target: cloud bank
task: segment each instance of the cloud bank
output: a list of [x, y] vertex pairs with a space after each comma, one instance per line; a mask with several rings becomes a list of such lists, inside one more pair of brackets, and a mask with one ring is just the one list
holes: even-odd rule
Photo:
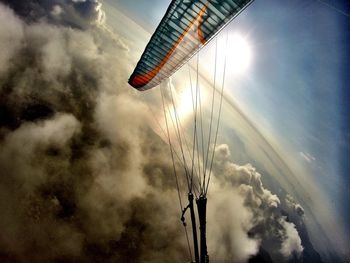
[[[232, 259], [232, 262], [244, 262], [252, 255], [256, 254], [260, 246], [270, 252], [272, 258], [279, 262], [283, 262], [292, 258], [299, 258], [303, 250], [300, 238], [294, 224], [288, 221], [281, 211], [279, 198], [264, 187], [261, 180], [261, 176], [251, 164], [242, 165], [238, 165], [230, 161], [230, 151], [227, 145], [223, 144], [218, 146], [216, 150], [216, 158], [214, 166], [214, 170], [216, 174], [211, 191], [211, 196], [215, 205], [209, 210], [215, 219], [215, 215], [222, 215], [222, 222], [216, 227], [223, 228], [219, 231], [214, 231], [213, 236], [220, 234], [223, 239], [222, 232], [227, 236], [225, 238], [231, 242], [218, 242], [219, 248], [214, 251], [225, 249], [225, 255]], [[234, 230], [232, 234], [228, 236], [226, 225], [232, 225], [233, 221], [235, 225], [230, 228]], [[221, 262], [231, 262], [230, 260], [224, 260]], [[224, 243], [227, 247], [223, 248]], [[226, 198], [221, 201], [220, 198]]]
[[[188, 260], [185, 237], [182, 229], [175, 185], [167, 146], [149, 126], [151, 116], [147, 112], [147, 107], [126, 83], [126, 79], [132, 67], [129, 62], [131, 55], [125, 45], [107, 30], [98, 26], [105, 21], [99, 1], [78, 0], [44, 1], [3, 1], [6, 5], [0, 4], [0, 154], [0, 205], [1, 215], [0, 258], [2, 262], [166, 262], [170, 257], [174, 263]], [[209, 253], [215, 262], [245, 262], [262, 247], [271, 252], [272, 256], [282, 262], [299, 256], [303, 249], [296, 227], [279, 212], [280, 199], [263, 186], [260, 174], [249, 164], [241, 166], [231, 162], [227, 145], [221, 145], [217, 150], [208, 213], [208, 231]]]

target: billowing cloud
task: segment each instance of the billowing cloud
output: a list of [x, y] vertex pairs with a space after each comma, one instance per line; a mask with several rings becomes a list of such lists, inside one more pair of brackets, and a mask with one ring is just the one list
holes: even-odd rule
[[[172, 169], [167, 146], [149, 126], [150, 118], [146, 106], [126, 83], [127, 76], [131, 72], [130, 55], [125, 45], [108, 31], [90, 26], [102, 21], [101, 8], [98, 1], [87, 0], [75, 1], [5, 1], [13, 10], [0, 3], [0, 48], [0, 171], [0, 208], [1, 212], [0, 261], [5, 262], [50, 262], [54, 261], [105, 262], [164, 262], [170, 258], [175, 262], [182, 262], [188, 259], [186, 240], [179, 219], [180, 212]], [[292, 254], [300, 254], [302, 250], [299, 236], [293, 224], [280, 214], [280, 199], [263, 186], [260, 175], [252, 165], [236, 165], [230, 159], [230, 152], [227, 145], [220, 145], [217, 150], [208, 208], [208, 233], [209, 253], [216, 262], [245, 262], [263, 246], [269, 251], [277, 251], [275, 257], [286, 261]]]
[[301, 244], [301, 240], [297, 231], [294, 224], [283, 220], [282, 222], [281, 222], [284, 227], [285, 233], [285, 237], [282, 243], [281, 252], [286, 258], [290, 258], [294, 252], [295, 253], [299, 255], [300, 255], [303, 250], [303, 248]]
[[[129, 54], [124, 46], [110, 38], [108, 32], [95, 29], [82, 31], [63, 26], [54, 26], [44, 20], [28, 23], [20, 19], [6, 6], [0, 5], [2, 27], [1, 42], [4, 47], [0, 51], [2, 67], [0, 74], [0, 112], [1, 116], [0, 143], [1, 194], [0, 207], [3, 215], [1, 219], [0, 255], [1, 261], [37, 262], [61, 260], [66, 262], [75, 261], [95, 262], [96, 260], [126, 262], [130, 260], [136, 262], [164, 262], [164, 258], [170, 256], [179, 262], [186, 256], [185, 243], [178, 217], [178, 204], [172, 201], [176, 196], [170, 170], [170, 163], [164, 152], [167, 146], [148, 128], [145, 107], [137, 98], [129, 95], [130, 89], [123, 78], [129, 70], [124, 66]], [[56, 8], [56, 13], [63, 12], [60, 8]], [[161, 178], [170, 178], [168, 183]]]
[[[223, 210], [226, 219], [225, 223], [229, 225], [231, 220], [241, 227], [235, 228], [242, 232], [240, 240], [231, 244], [241, 244], [239, 248], [234, 245], [227, 251], [235, 251], [232, 257], [235, 258], [234, 262], [242, 262], [251, 256], [255, 254], [260, 246], [269, 251], [272, 257], [279, 262], [287, 261], [293, 255], [299, 257], [303, 250], [300, 237], [293, 223], [287, 221], [287, 218], [281, 213], [280, 204], [280, 199], [274, 194], [263, 186], [261, 176], [251, 164], [241, 165], [234, 164], [230, 160], [230, 150], [226, 144], [218, 145], [214, 169], [216, 175], [214, 183], [213, 192], [220, 196], [226, 196], [227, 201], [219, 203], [225, 204], [226, 212]], [[241, 209], [234, 209], [235, 213], [229, 213], [229, 207], [231, 202], [233, 207], [237, 207], [236, 202], [241, 204]], [[237, 238], [237, 232], [236, 230], [228, 240], [233, 240]], [[223, 230], [221, 235], [228, 235], [227, 231]], [[216, 207], [221, 207], [217, 203]], [[213, 194], [214, 201], [216, 196]]]
[[244, 198], [229, 184], [220, 184], [214, 179], [210, 187], [210, 194], [208, 198], [208, 237], [210, 237], [208, 241], [209, 255], [216, 262], [246, 262], [249, 258], [257, 253], [259, 249], [261, 241], [259, 238], [251, 238], [248, 233], [250, 229], [254, 226], [253, 220], [254, 214], [245, 207], [244, 202]]

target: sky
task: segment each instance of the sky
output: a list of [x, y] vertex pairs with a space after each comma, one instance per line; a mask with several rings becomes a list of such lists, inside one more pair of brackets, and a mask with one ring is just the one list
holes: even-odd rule
[[[48, 262], [53, 261], [76, 262], [163, 262], [170, 257], [177, 262], [188, 261], [187, 245], [179, 217], [179, 204], [174, 202], [177, 196], [168, 147], [157, 126], [162, 119], [159, 90], [142, 93], [135, 91], [126, 82], [150, 37], [167, 7], [168, 1], [112, 0], [101, 3], [95, 0], [15, 1], [3, 0], [0, 4], [0, 42], [0, 184], [0, 230], [0, 259], [4, 262]], [[245, 39], [251, 52], [251, 61], [244, 74], [228, 74], [221, 129], [217, 146], [208, 207], [208, 252], [215, 262], [245, 262], [257, 255], [268, 255], [275, 262], [305, 261], [310, 262], [344, 262], [348, 260], [349, 208], [347, 167], [349, 116], [347, 83], [348, 7], [346, 2], [298, 1], [271, 1], [255, 2], [227, 28], [230, 37], [237, 33]], [[181, 102], [181, 87], [188, 85], [187, 70], [182, 69], [169, 80]], [[203, 66], [200, 78], [204, 94], [210, 87], [210, 78], [203, 78], [210, 69]], [[203, 61], [212, 55], [213, 47], [212, 42], [200, 53]]]

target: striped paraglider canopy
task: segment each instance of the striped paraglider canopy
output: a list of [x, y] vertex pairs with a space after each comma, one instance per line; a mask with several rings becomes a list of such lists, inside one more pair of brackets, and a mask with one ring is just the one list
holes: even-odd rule
[[224, 27], [247, 6], [253, 1], [251, 0], [173, 0], [167, 10], [164, 16], [148, 44], [142, 56], [129, 80], [130, 85], [139, 90], [146, 90], [154, 87], [170, 76], [185, 63], [205, 45]]

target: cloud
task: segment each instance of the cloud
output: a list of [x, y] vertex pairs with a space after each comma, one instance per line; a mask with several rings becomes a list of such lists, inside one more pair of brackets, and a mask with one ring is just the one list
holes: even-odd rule
[[28, 22], [47, 22], [52, 24], [70, 26], [74, 28], [85, 29], [91, 26], [95, 26], [103, 24], [105, 20], [105, 14], [102, 9], [102, 4], [97, 0], [50, 0], [41, 0], [37, 1], [31, 0], [27, 1], [15, 0], [2, 0], [2, 2], [8, 5], [21, 17]]
[[[0, 74], [0, 169], [2, 173], [0, 180], [0, 209], [3, 215], [0, 221], [0, 258], [2, 262], [49, 261], [76, 261], [93, 262], [97, 261], [126, 262], [130, 260], [136, 262], [164, 262], [169, 256], [177, 262], [187, 258], [185, 238], [180, 225], [178, 203], [174, 203], [177, 197], [167, 146], [148, 126], [145, 106], [132, 92], [125, 80], [131, 70], [129, 54], [123, 43], [114, 39], [107, 30], [90, 27], [83, 31], [74, 29], [64, 21], [58, 26], [47, 17], [24, 21], [6, 6], [0, 4], [0, 10], [2, 26], [1, 43], [8, 45], [0, 50], [0, 57], [6, 56]], [[55, 16], [67, 10], [56, 7]], [[16, 13], [22, 15], [27, 11], [16, 8]]]
[[287, 258], [290, 258], [292, 255], [292, 253], [296, 253], [300, 255], [302, 253], [303, 249], [302, 245], [301, 244], [301, 240], [297, 231], [294, 224], [284, 221], [282, 221], [282, 225], [283, 225], [286, 232], [285, 233], [285, 238], [282, 243], [281, 253]]
[[[216, 147], [216, 157], [214, 167], [215, 176], [214, 185], [219, 188], [213, 193], [226, 196], [227, 200], [234, 199], [231, 203], [239, 202], [243, 207], [232, 211], [239, 211], [239, 215], [234, 215], [229, 212], [230, 201], [223, 202], [227, 211], [223, 213], [227, 215], [225, 224], [230, 225], [230, 220], [234, 221], [239, 225], [238, 229], [246, 235], [241, 235], [241, 239], [235, 243], [239, 244], [243, 244], [242, 248], [237, 249], [232, 242], [231, 248], [227, 251], [235, 251], [237, 257], [233, 262], [243, 262], [256, 253], [260, 245], [271, 254], [272, 258], [279, 262], [286, 262], [291, 255], [300, 256], [303, 249], [299, 235], [293, 223], [287, 221], [287, 218], [282, 214], [280, 206], [280, 199], [274, 194], [263, 186], [261, 176], [251, 164], [241, 165], [234, 164], [230, 160], [230, 151], [227, 145], [223, 144]], [[230, 236], [230, 240], [237, 238], [237, 230]], [[222, 235], [228, 235], [227, 231], [222, 230]], [[216, 200], [214, 194], [212, 199]], [[252, 245], [244, 245], [248, 243]], [[238, 254], [236, 251], [242, 252]], [[237, 208], [237, 205], [232, 206]]]
[[258, 252], [261, 241], [259, 238], [249, 238], [248, 231], [254, 226], [253, 221], [254, 214], [246, 208], [243, 197], [228, 184], [223, 185], [217, 182], [214, 177], [210, 189], [210, 194], [208, 198], [208, 210], [207, 214], [208, 228], [208, 242], [209, 256], [216, 262], [247, 262], [250, 256], [254, 255]]
[[0, 26], [0, 50], [3, 50], [0, 53], [0, 74], [4, 73], [7, 70], [11, 57], [22, 47], [23, 43], [22, 41], [24, 36], [23, 31], [22, 21], [14, 15], [12, 10], [4, 6], [0, 7], [0, 24], [5, 26]]
[[309, 153], [299, 152], [300, 156], [307, 162], [310, 163], [316, 160], [316, 158], [312, 155]]

